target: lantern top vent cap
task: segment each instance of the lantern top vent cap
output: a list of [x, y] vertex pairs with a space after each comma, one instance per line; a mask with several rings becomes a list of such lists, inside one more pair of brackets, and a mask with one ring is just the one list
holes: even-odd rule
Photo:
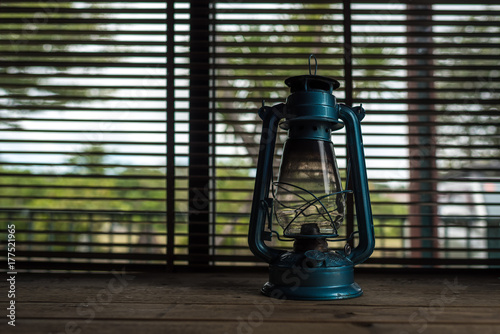
[[336, 80], [327, 77], [315, 75], [302, 75], [288, 78], [285, 80], [285, 84], [290, 87], [291, 93], [302, 91], [323, 91], [328, 92], [332, 94], [334, 90], [340, 87], [340, 83]]

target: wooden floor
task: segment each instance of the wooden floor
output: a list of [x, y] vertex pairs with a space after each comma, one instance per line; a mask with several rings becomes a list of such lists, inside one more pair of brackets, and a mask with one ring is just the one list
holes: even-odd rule
[[[16, 278], [16, 327], [7, 326], [8, 319], [3, 315], [0, 333], [34, 334], [39, 333], [90, 333], [94, 334], [107, 333], [137, 334], [148, 333], [189, 333], [218, 334], [285, 333], [289, 334], [336, 333], [343, 334], [372, 333], [396, 334], [425, 333], [500, 334], [500, 277], [491, 273], [460, 273], [438, 274], [393, 273], [356, 271], [356, 280], [366, 292], [360, 298], [338, 301], [298, 301], [270, 299], [261, 295], [259, 289], [266, 279], [266, 272], [253, 272], [181, 273], [168, 274], [88, 275], [18, 274]], [[7, 284], [3, 279], [0, 285], [2, 293], [2, 309], [6, 312], [5, 303]]]

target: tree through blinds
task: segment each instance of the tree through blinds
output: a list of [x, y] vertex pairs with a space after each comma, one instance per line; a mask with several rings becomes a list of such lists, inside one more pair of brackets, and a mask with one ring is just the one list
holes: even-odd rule
[[[1, 1], [0, 6], [0, 137], [1, 142], [0, 220], [16, 224], [20, 245], [17, 252], [24, 269], [105, 270], [122, 266], [144, 270], [168, 266], [261, 265], [249, 251], [246, 241], [261, 124], [256, 112], [264, 99], [269, 106], [283, 101], [289, 93], [283, 82], [286, 77], [308, 73], [307, 58], [313, 52], [319, 60], [318, 74], [339, 80], [342, 86], [334, 92], [341, 103], [362, 105], [368, 113], [362, 125], [375, 224], [377, 245], [370, 266], [454, 266], [484, 267], [500, 265], [500, 115], [500, 47], [500, 6], [493, 1], [403, 1], [387, 3], [378, 1], [302, 2], [276, 1], [146, 1]], [[342, 177], [345, 182], [346, 154], [343, 133], [332, 136]], [[351, 210], [340, 233], [351, 234], [355, 219], [350, 200]], [[278, 167], [285, 133], [280, 132], [274, 166]], [[289, 246], [276, 241], [276, 247]]]

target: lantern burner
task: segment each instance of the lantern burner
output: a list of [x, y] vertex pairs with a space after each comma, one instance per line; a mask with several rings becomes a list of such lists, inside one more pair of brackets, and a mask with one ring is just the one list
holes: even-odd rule
[[320, 252], [324, 252], [328, 251], [328, 244], [325, 237], [321, 237], [319, 228], [317, 223], [308, 223], [301, 226], [300, 234], [303, 236], [313, 236], [313, 238], [303, 238], [297, 237], [294, 242], [293, 249], [296, 252], [306, 252], [310, 250], [315, 250]]

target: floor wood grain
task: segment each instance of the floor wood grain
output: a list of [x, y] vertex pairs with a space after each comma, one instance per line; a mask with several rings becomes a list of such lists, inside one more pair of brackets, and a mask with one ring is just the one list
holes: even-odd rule
[[[367, 333], [402, 334], [463, 333], [500, 334], [500, 277], [491, 273], [394, 273], [367, 271], [356, 273], [356, 280], [364, 290], [364, 296], [355, 299], [335, 301], [298, 301], [270, 299], [260, 294], [259, 289], [266, 279], [265, 271], [239, 271], [200, 273], [135, 273], [117, 272], [113, 275], [71, 274], [18, 274], [16, 285], [16, 327], [8, 326], [6, 316], [0, 326], [2, 333], [37, 334], [84, 333], [215, 333], [219, 334], [288, 333]], [[7, 291], [7, 282], [0, 282], [0, 291]]]

